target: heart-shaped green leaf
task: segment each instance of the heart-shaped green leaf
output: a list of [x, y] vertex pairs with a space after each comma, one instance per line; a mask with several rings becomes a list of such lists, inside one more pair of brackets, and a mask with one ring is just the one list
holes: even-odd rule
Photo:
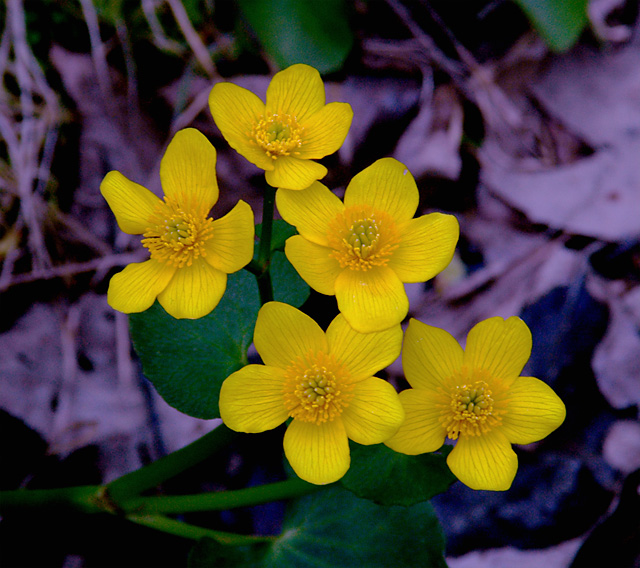
[[167, 403], [184, 413], [195, 417], [207, 419], [219, 417], [218, 399], [221, 385], [228, 375], [247, 364], [247, 351], [252, 341], [255, 323], [260, 305], [257, 284], [254, 276], [244, 270], [228, 276], [227, 290], [218, 305], [208, 316], [194, 320], [172, 318], [157, 302], [147, 311], [130, 315], [130, 326], [133, 343], [142, 364], [143, 372]]
[[394, 451], [382, 444], [365, 446], [350, 442], [351, 454], [351, 465], [346, 475], [342, 478], [341, 483], [348, 489], [359, 496], [384, 505], [400, 505], [407, 506], [426, 501], [436, 495], [445, 491], [456, 479], [446, 464], [447, 445], [441, 453], [433, 453], [414, 456], [405, 455]]
[[566, 51], [574, 45], [588, 21], [588, 16], [587, 12], [588, 0], [515, 0], [528, 17], [531, 23], [551, 49], [558, 52]]
[[375, 568], [379, 567], [412, 568], [419, 566], [434, 568], [447, 567], [443, 557], [444, 541], [442, 531], [431, 504], [427, 502], [408, 507], [378, 505], [368, 500], [361, 499], [337, 485], [298, 499], [291, 503], [286, 515], [281, 535], [268, 547], [260, 565], [271, 568], [324, 568]]
[[281, 69], [297, 63], [303, 63], [313, 66], [322, 74], [333, 72], [341, 68], [353, 44], [353, 35], [349, 22], [346, 0], [324, 0], [320, 1], [304, 0], [237, 0], [242, 12], [264, 49]]

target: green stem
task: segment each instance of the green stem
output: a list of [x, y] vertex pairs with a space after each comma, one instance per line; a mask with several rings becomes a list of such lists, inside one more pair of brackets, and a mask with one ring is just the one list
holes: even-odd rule
[[273, 300], [273, 291], [270, 272], [268, 268], [257, 278], [257, 282], [260, 296], [261, 306]]
[[162, 515], [128, 515], [126, 518], [131, 521], [163, 532], [194, 540], [198, 540], [203, 537], [209, 537], [223, 544], [234, 545], [238, 546], [273, 541], [277, 537], [267, 536], [262, 536], [242, 535], [214, 530], [196, 526], [169, 518]]
[[121, 477], [108, 484], [105, 489], [109, 499], [114, 503], [116, 507], [120, 507], [120, 503], [128, 499], [139, 496], [143, 491], [151, 489], [209, 457], [214, 453], [229, 443], [237, 434], [228, 428], [223, 423], [213, 430], [192, 443], [148, 465]]
[[273, 300], [273, 290], [270, 271], [269, 269], [270, 265], [272, 249], [272, 237], [276, 187], [266, 186], [263, 197], [263, 210], [259, 249], [257, 263], [262, 271], [257, 277], [259, 292], [262, 305]]
[[297, 497], [318, 491], [325, 487], [311, 484], [297, 478], [285, 481], [237, 490], [229, 491], [210, 492], [190, 495], [172, 496], [154, 496], [134, 498], [121, 503], [121, 507], [126, 511], [138, 513], [143, 515], [164, 513], [171, 514], [229, 509], [254, 505]]
[[105, 512], [105, 507], [102, 501], [101, 494], [102, 486], [79, 486], [55, 489], [22, 489], [6, 491], [0, 491], [0, 512], [6, 513], [11, 510], [22, 510], [30, 508], [55, 507], [66, 506], [88, 513]]
[[251, 260], [249, 264], [244, 267], [244, 269], [255, 275], [257, 277], [261, 276], [264, 271], [262, 266], [259, 264], [257, 260], [253, 259], [254, 260]]
[[276, 189], [268, 185], [264, 191], [263, 204], [263, 210], [260, 239], [260, 245], [258, 257], [258, 262], [264, 269], [268, 268], [271, 256], [272, 231], [275, 203], [275, 197]]

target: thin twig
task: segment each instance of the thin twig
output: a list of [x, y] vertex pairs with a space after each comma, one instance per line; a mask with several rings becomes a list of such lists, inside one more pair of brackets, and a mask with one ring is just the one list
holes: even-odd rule
[[34, 271], [13, 276], [10, 281], [0, 283], [0, 293], [12, 286], [40, 280], [49, 280], [54, 278], [70, 276], [91, 271], [102, 272], [106, 271], [116, 266], [122, 266], [134, 262], [139, 262], [145, 259], [145, 255], [143, 250], [136, 252], [115, 254], [79, 263], [67, 263], [62, 265], [50, 267], [39, 271]]
[[450, 59], [440, 50], [432, 39], [427, 35], [423, 31], [416, 23], [407, 9], [399, 0], [387, 0], [387, 2], [392, 9], [410, 31], [414, 37], [421, 45], [428, 55], [431, 61], [443, 70], [458, 84], [462, 85], [466, 77], [466, 73], [464, 67], [457, 62]]
[[167, 0], [177, 22], [194, 55], [200, 64], [210, 77], [214, 77], [216, 73], [210, 54], [196, 31], [193, 27], [184, 6], [180, 0]]
[[172, 122], [170, 129], [171, 134], [175, 133], [179, 130], [192, 124], [195, 119], [208, 105], [208, 100], [210, 89], [204, 89], [199, 92], [192, 101], [181, 113], [176, 116]]
[[111, 98], [112, 89], [109, 79], [110, 76], [106, 59], [106, 51], [100, 35], [99, 23], [97, 13], [93, 4], [92, 0], [80, 0], [84, 17], [88, 30], [91, 47], [91, 55], [96, 71], [98, 85], [106, 102]]
[[127, 74], [127, 99], [128, 107], [139, 114], [138, 95], [138, 85], [136, 68], [134, 55], [126, 24], [124, 20], [118, 19], [116, 22], [116, 33], [123, 50], [126, 74]]
[[[51, 265], [51, 260], [45, 245], [41, 222], [37, 212], [34, 197], [35, 191], [44, 189], [44, 184], [38, 184], [34, 189], [34, 182], [43, 178], [48, 178], [48, 161], [52, 152], [47, 152], [43, 159], [41, 150], [47, 138], [51, 139], [51, 131], [56, 129], [59, 115], [57, 98], [53, 90], [49, 87], [37, 61], [30, 50], [26, 39], [25, 14], [21, 0], [7, 0], [7, 28], [10, 32], [14, 56], [13, 63], [6, 58], [6, 63], [12, 66], [12, 71], [18, 84], [20, 111], [14, 119], [9, 101], [3, 101], [0, 119], [0, 131], [5, 141], [10, 163], [16, 179], [17, 193], [20, 198], [20, 214], [28, 229], [27, 241], [32, 255], [32, 261], [35, 271], [41, 270]], [[45, 102], [36, 104], [36, 97]]]
[[142, 8], [152, 33], [153, 41], [158, 48], [165, 51], [176, 54], [182, 54], [184, 51], [183, 47], [177, 42], [167, 37], [157, 16], [155, 10], [159, 0], [142, 0]]

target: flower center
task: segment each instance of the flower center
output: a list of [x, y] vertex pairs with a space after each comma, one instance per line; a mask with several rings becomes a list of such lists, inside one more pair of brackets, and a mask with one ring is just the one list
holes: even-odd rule
[[328, 238], [329, 245], [332, 249], [331, 256], [337, 260], [343, 268], [347, 267], [353, 270], [369, 270], [375, 266], [383, 266], [387, 264], [393, 252], [399, 245], [398, 232], [394, 221], [387, 213], [373, 210], [363, 207], [353, 206], [338, 215], [329, 223]]
[[323, 353], [312, 354], [305, 357], [300, 357], [287, 368], [284, 386], [284, 400], [290, 416], [297, 420], [319, 424], [333, 420], [341, 414], [353, 396], [351, 392], [352, 388], [349, 378], [343, 367], [330, 356]]
[[297, 122], [295, 117], [287, 114], [270, 114], [265, 117], [261, 117], [253, 126], [250, 135], [250, 139], [263, 149], [269, 157], [275, 160], [280, 156], [287, 156], [292, 153], [297, 154], [296, 149], [302, 146], [302, 134], [304, 129]]
[[457, 383], [449, 392], [449, 403], [440, 405], [442, 410], [440, 420], [446, 430], [446, 434], [450, 439], [455, 440], [460, 436], [477, 436], [487, 432], [502, 422], [501, 416], [505, 411], [499, 407], [489, 386], [482, 376], [485, 373], [479, 372], [474, 373], [476, 380], [463, 370], [460, 377], [455, 377]]
[[143, 246], [150, 250], [150, 257], [166, 264], [170, 264], [180, 268], [185, 265], [190, 266], [196, 258], [207, 254], [203, 243], [213, 237], [213, 219], [202, 214], [186, 211], [180, 206], [175, 198], [165, 196], [163, 201], [158, 204], [149, 221], [149, 226], [143, 235], [145, 237], [142, 241]]

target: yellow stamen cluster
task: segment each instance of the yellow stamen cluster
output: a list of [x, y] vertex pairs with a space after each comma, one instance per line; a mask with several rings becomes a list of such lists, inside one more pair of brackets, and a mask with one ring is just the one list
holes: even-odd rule
[[488, 383], [484, 380], [469, 381], [468, 373], [463, 373], [467, 376], [467, 380], [458, 383], [449, 391], [449, 403], [441, 405], [442, 411], [440, 420], [446, 430], [446, 434], [450, 439], [455, 440], [460, 436], [477, 436], [487, 432], [501, 423], [501, 415], [504, 411], [499, 409]]
[[352, 207], [346, 209], [329, 223], [329, 228], [327, 236], [329, 245], [332, 249], [331, 256], [337, 260], [342, 268], [348, 267], [352, 270], [366, 271], [376, 266], [383, 266], [387, 264], [393, 252], [399, 245], [398, 231], [392, 218], [384, 212], [368, 210], [362, 207]]
[[254, 124], [249, 136], [252, 142], [254, 142], [264, 150], [268, 156], [275, 160], [280, 156], [287, 156], [291, 154], [297, 154], [296, 149], [300, 148], [303, 144], [302, 140], [303, 128], [297, 122], [296, 117], [286, 114], [269, 114], [265, 117], [261, 116], [257, 123]]
[[181, 268], [185, 265], [190, 266], [196, 258], [207, 254], [203, 243], [213, 237], [213, 220], [200, 212], [193, 213], [182, 208], [176, 199], [166, 196], [163, 201], [159, 203], [149, 221], [149, 226], [143, 235], [142, 243], [150, 252], [152, 259]]
[[316, 353], [298, 359], [287, 368], [284, 389], [284, 401], [290, 416], [297, 420], [319, 424], [331, 421], [341, 414], [352, 398], [352, 387], [347, 374], [341, 365], [336, 362], [331, 356], [323, 353]]

